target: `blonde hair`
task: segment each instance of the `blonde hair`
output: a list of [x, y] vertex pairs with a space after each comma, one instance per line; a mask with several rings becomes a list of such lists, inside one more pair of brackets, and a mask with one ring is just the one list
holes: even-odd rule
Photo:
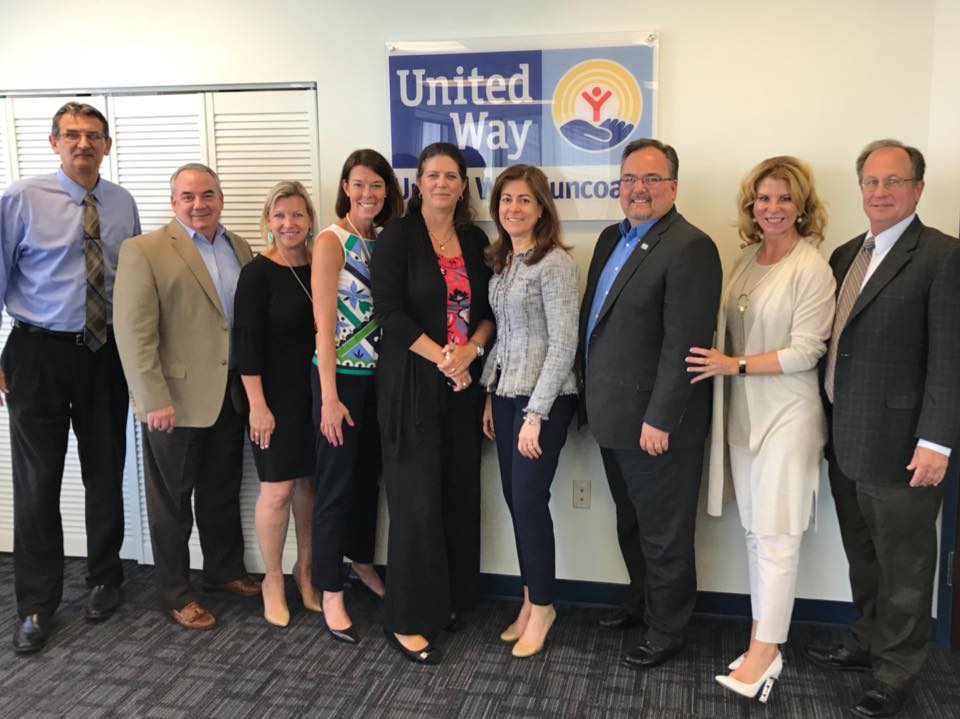
[[307, 213], [310, 220], [310, 229], [307, 236], [306, 248], [308, 255], [312, 252], [313, 238], [316, 232], [317, 216], [314, 205], [305, 187], [298, 181], [283, 180], [276, 183], [270, 191], [267, 196], [260, 219], [261, 236], [265, 244], [271, 244], [268, 227], [269, 216], [276, 202], [282, 199], [290, 197], [300, 197], [304, 202]]
[[828, 217], [826, 209], [816, 192], [812, 170], [803, 161], [791, 156], [778, 156], [763, 160], [750, 171], [741, 182], [737, 200], [738, 210], [738, 232], [745, 246], [762, 242], [763, 234], [753, 217], [753, 208], [756, 198], [758, 185], [766, 178], [782, 180], [787, 183], [790, 195], [799, 212], [796, 228], [801, 237], [808, 238], [815, 247], [823, 242]]

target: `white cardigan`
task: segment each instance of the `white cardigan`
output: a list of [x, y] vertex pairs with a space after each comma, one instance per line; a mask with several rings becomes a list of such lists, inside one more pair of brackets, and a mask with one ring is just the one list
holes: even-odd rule
[[[754, 526], [746, 528], [761, 534], [800, 533], [808, 527], [812, 500], [819, 484], [821, 451], [826, 440], [826, 424], [819, 393], [817, 363], [826, 350], [835, 308], [835, 282], [832, 270], [813, 245], [803, 239], [771, 269], [751, 299], [752, 324], [745, 339], [746, 356], [777, 350], [782, 373], [778, 375], [715, 378], [709, 453], [708, 514], [719, 517], [724, 500], [733, 498], [725, 423], [727, 407], [726, 384], [732, 381], [743, 381], [749, 414], [749, 450], [761, 460], [762, 479], [752, 498]], [[717, 333], [717, 349], [725, 353], [727, 304], [731, 293], [741, 286], [743, 273], [750, 267], [761, 245], [746, 246], [732, 270], [721, 301]]]

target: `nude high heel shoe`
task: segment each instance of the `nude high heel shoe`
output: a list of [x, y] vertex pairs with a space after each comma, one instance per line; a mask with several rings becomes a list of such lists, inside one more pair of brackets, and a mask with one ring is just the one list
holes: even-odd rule
[[517, 641], [514, 645], [511, 653], [514, 657], [523, 658], [531, 657], [540, 652], [543, 648], [548, 634], [556, 618], [556, 610], [551, 606], [551, 611], [542, 640], [537, 644], [525, 644], [521, 641]]
[[284, 627], [288, 626], [290, 619], [290, 613], [285, 599], [282, 581], [279, 591], [268, 589], [268, 582], [264, 580], [261, 584], [261, 592], [263, 600], [264, 610], [264, 617], [267, 622], [275, 626]]
[[774, 682], [779, 678], [783, 666], [782, 657], [779, 653], [761, 677], [755, 682], [748, 684], [737, 680], [727, 675], [719, 675], [715, 676], [716, 681], [724, 687], [744, 697], [755, 698], [762, 703], [766, 703], [772, 690]]

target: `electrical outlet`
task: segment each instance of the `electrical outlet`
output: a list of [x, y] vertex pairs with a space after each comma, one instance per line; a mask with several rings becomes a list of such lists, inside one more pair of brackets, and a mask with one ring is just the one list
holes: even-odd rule
[[573, 508], [590, 508], [591, 504], [591, 480], [573, 480]]

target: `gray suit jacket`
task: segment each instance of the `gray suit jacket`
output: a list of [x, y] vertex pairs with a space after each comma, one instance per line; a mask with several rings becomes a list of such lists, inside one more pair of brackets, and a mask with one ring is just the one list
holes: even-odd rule
[[[177, 427], [207, 427], [214, 424], [223, 404], [228, 373], [229, 326], [214, 285], [196, 245], [175, 219], [167, 225], [147, 234], [128, 239], [121, 245], [114, 296], [114, 328], [119, 353], [132, 396], [136, 418], [145, 422], [147, 412], [173, 405]], [[253, 258], [249, 244], [229, 231], [227, 236], [242, 267]]]
[[[917, 217], [893, 246], [863, 288], [840, 335], [834, 382], [834, 403], [825, 402], [831, 429], [828, 457], [836, 461], [844, 474], [857, 481], [908, 481], [912, 473], [906, 470], [919, 437], [955, 449], [960, 441], [960, 275], [960, 241], [926, 226]], [[836, 249], [829, 260], [839, 289], [866, 235], [860, 235]]]
[[[706, 234], [686, 221], [673, 207], [649, 231], [618, 274], [605, 301], [591, 336], [585, 337], [589, 315], [600, 274], [620, 237], [619, 224], [606, 228], [598, 239], [588, 273], [587, 286], [580, 313], [580, 339], [577, 361], [583, 411], [599, 446], [614, 449], [637, 449], [643, 421], [670, 434], [670, 447], [688, 447], [704, 441], [709, 423], [710, 382], [691, 385], [685, 361], [691, 346], [712, 347], [722, 281], [722, 267], [716, 246]], [[584, 349], [589, 347], [589, 362], [584, 361]]]

